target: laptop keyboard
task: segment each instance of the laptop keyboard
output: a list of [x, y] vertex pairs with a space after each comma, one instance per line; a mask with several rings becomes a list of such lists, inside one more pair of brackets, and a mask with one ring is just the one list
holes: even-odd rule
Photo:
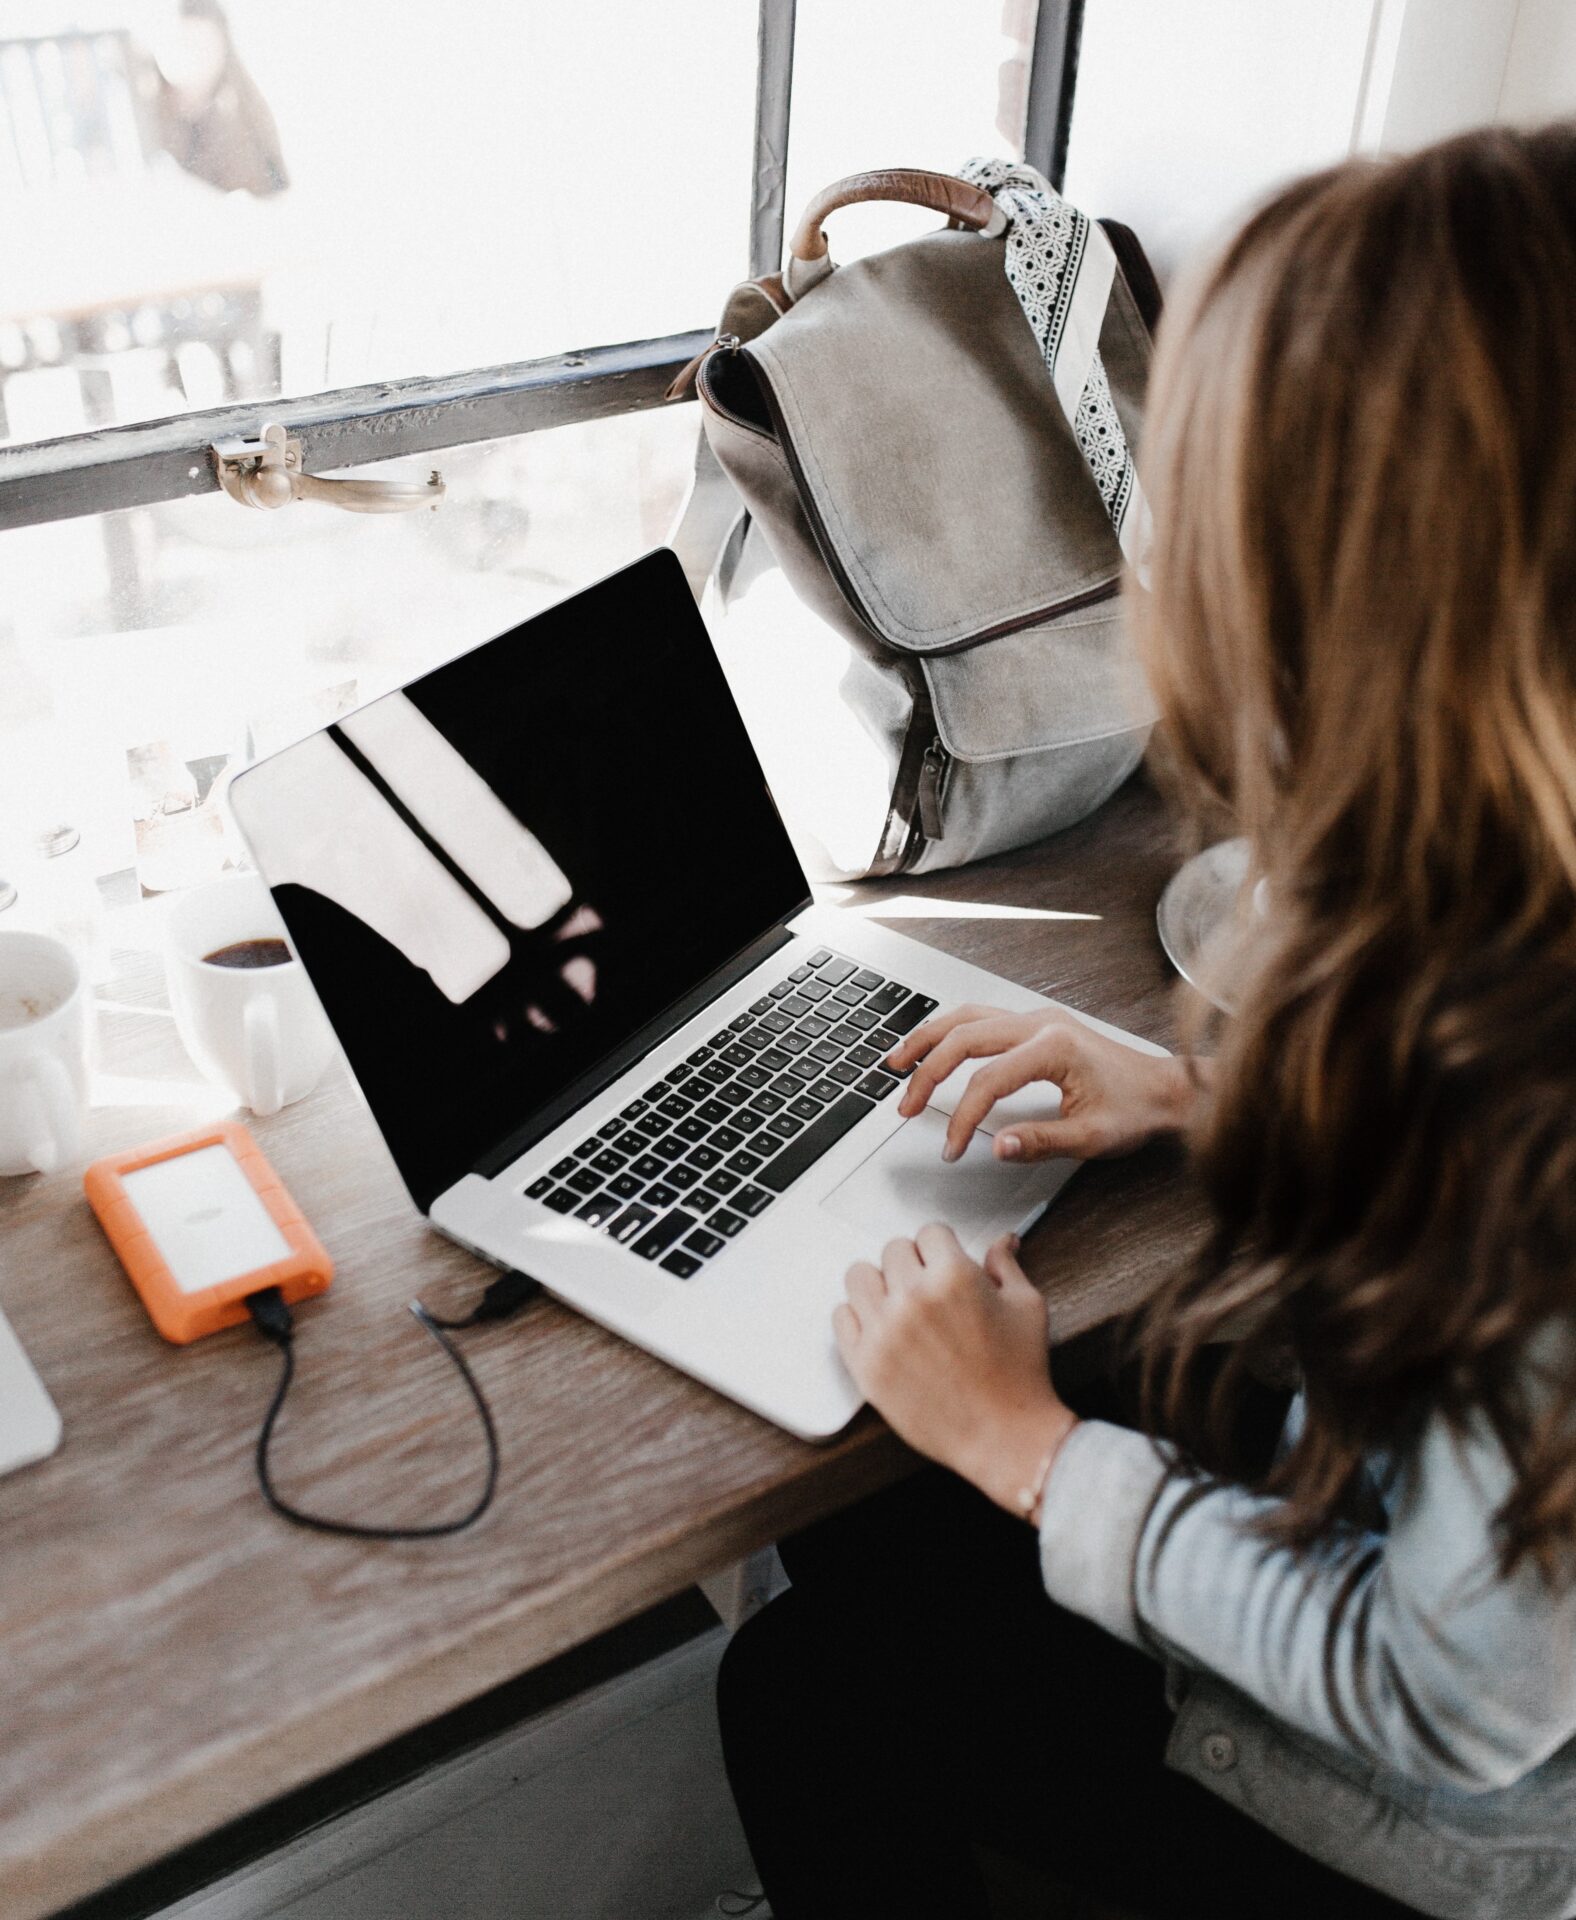
[[881, 1063], [903, 1035], [934, 1011], [937, 1002], [823, 947], [525, 1188], [527, 1197], [585, 1222], [681, 1279], [689, 1279], [737, 1237], [899, 1083]]

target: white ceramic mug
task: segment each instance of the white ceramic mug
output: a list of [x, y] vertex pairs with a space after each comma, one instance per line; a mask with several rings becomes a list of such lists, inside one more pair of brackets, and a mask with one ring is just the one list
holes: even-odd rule
[[79, 1150], [89, 1094], [91, 1003], [81, 964], [66, 943], [47, 935], [23, 930], [0, 931], [0, 1175], [55, 1172], [70, 1162]]
[[198, 1069], [209, 1079], [232, 1090], [257, 1115], [268, 1116], [313, 1091], [334, 1054], [335, 1041], [305, 970], [293, 953], [281, 963], [247, 968], [215, 964], [204, 957], [241, 942], [270, 939], [288, 942], [287, 931], [265, 883], [255, 874], [238, 874], [206, 884], [170, 901], [166, 923], [166, 971], [169, 997], [180, 1037]]

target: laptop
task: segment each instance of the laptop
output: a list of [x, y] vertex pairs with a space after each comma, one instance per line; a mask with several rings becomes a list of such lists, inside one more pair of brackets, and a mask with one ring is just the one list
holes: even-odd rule
[[[849, 1421], [861, 1399], [836, 1352], [830, 1321], [848, 1266], [934, 1218], [950, 1222], [971, 1251], [1034, 1220], [1073, 1166], [998, 1162], [980, 1135], [952, 1166], [940, 1158], [946, 1118], [967, 1076], [905, 1122], [884, 1055], [936, 1008], [971, 1000], [1024, 1011], [1050, 1004], [1033, 993], [855, 914], [815, 905], [678, 561], [664, 548], [243, 772], [232, 785], [232, 808], [413, 1200], [437, 1230], [491, 1262], [530, 1274], [558, 1299], [799, 1436], [826, 1438]], [[982, 1132], [1055, 1107], [1052, 1087], [1002, 1103]], [[1148, 1052], [1160, 1050], [1091, 1019], [1088, 1023]]]

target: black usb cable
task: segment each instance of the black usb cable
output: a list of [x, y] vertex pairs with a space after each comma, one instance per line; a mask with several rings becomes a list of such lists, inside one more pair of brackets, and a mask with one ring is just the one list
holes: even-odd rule
[[484, 1486], [472, 1506], [456, 1519], [413, 1527], [387, 1527], [317, 1515], [295, 1506], [278, 1493], [270, 1472], [269, 1457], [274, 1430], [294, 1376], [294, 1324], [291, 1309], [276, 1286], [248, 1295], [247, 1305], [257, 1330], [281, 1352], [281, 1373], [260, 1430], [255, 1451], [256, 1472], [263, 1497], [271, 1510], [298, 1526], [323, 1533], [383, 1541], [428, 1539], [453, 1535], [471, 1526], [486, 1512], [494, 1498], [500, 1467], [498, 1437], [490, 1408], [469, 1364], [448, 1333], [506, 1319], [541, 1293], [540, 1283], [514, 1270], [490, 1284], [473, 1312], [460, 1318], [444, 1319], [430, 1313], [419, 1300], [410, 1302], [410, 1312], [449, 1358], [468, 1390], [482, 1424], [488, 1454]]

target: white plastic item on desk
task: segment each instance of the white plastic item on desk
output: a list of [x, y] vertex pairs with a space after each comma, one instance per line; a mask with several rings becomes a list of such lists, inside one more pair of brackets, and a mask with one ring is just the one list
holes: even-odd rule
[[62, 1425], [59, 1413], [3, 1314], [0, 1310], [0, 1475], [43, 1459], [53, 1453], [61, 1441]]
[[170, 901], [166, 923], [166, 978], [178, 1033], [195, 1065], [210, 1080], [233, 1091], [254, 1113], [266, 1117], [313, 1091], [335, 1052], [335, 1039], [302, 964], [293, 954], [282, 963], [245, 969], [212, 964], [203, 957], [236, 943], [275, 938], [289, 944], [287, 931], [265, 883], [255, 874], [239, 874], [212, 882]]
[[62, 941], [45, 934], [22, 929], [0, 929], [0, 1176], [57, 1172], [77, 1155], [89, 1094], [91, 1003], [80, 960]]

